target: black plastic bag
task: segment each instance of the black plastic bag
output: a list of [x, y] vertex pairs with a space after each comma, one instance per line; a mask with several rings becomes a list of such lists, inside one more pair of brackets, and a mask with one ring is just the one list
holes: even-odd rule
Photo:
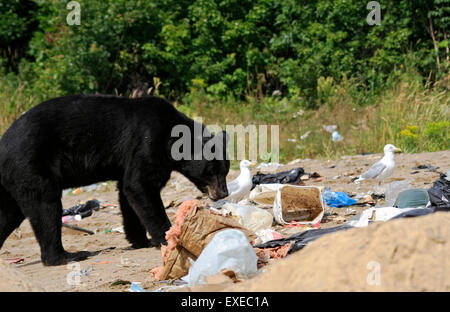
[[252, 177], [252, 182], [253, 184], [252, 189], [256, 187], [256, 185], [263, 184], [272, 184], [276, 183], [285, 184], [297, 184], [300, 180], [300, 179], [305, 173], [304, 168], [299, 167], [288, 171], [271, 174], [264, 174], [259, 172]]
[[431, 205], [434, 206], [436, 211], [443, 210], [450, 210], [450, 182], [445, 174], [441, 172], [439, 180], [435, 181], [432, 187], [428, 189], [428, 193], [430, 200]]
[[415, 209], [403, 212], [400, 214], [399, 214], [391, 219], [390, 220], [409, 217], [414, 217], [427, 215], [435, 212], [435, 209], [427, 208], [417, 208]]
[[68, 209], [63, 209], [63, 216], [72, 215], [81, 215], [82, 219], [89, 216], [93, 214], [92, 213], [100, 208], [100, 203], [98, 200], [94, 199], [88, 201], [83, 204], [79, 204], [72, 207]]
[[269, 241], [265, 243], [254, 246], [254, 247], [259, 248], [270, 248], [282, 246], [291, 242], [294, 241], [294, 244], [289, 248], [288, 254], [297, 251], [301, 249], [309, 243], [325, 235], [336, 232], [353, 228], [354, 227], [343, 224], [339, 226], [325, 229], [313, 229], [301, 232], [294, 234], [287, 238]]

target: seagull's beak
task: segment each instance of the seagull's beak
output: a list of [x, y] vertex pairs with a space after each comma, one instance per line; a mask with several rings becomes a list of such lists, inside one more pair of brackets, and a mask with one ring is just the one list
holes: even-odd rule
[[394, 151], [394, 153], [400, 153], [403, 151], [399, 148], [395, 148]]
[[256, 167], [257, 163], [256, 165], [256, 162], [251, 162], [250, 166], [251, 168]]

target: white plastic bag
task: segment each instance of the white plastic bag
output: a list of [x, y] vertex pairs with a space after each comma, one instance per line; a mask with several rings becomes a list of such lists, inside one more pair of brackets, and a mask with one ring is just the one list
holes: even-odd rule
[[267, 228], [272, 226], [273, 219], [273, 215], [269, 212], [263, 209], [257, 207], [239, 204], [227, 203], [221, 209], [222, 213], [226, 213], [231, 212], [232, 216], [236, 217], [241, 225], [247, 229], [255, 232], [259, 230]]
[[369, 225], [369, 221], [376, 222], [382, 221], [383, 222], [387, 221], [402, 213], [421, 208], [406, 208], [384, 207], [380, 207], [378, 208], [369, 208], [365, 210], [357, 217], [353, 220], [346, 221], [346, 224], [355, 227], [365, 227]]
[[265, 243], [272, 240], [279, 239], [283, 238], [283, 236], [279, 233], [269, 228], [265, 229], [263, 229], [256, 232], [255, 234], [258, 236], [254, 243], [254, 245], [257, 245]]
[[220, 273], [224, 269], [230, 269], [239, 274], [247, 275], [252, 274], [257, 272], [257, 257], [252, 247], [248, 241], [245, 235], [242, 231], [234, 229], [219, 231], [203, 250], [198, 258], [190, 267], [188, 275], [181, 279], [190, 285], [205, 284], [204, 277]]
[[256, 168], [259, 172], [264, 173], [275, 173], [277, 169], [281, 167], [283, 165], [277, 162], [271, 162], [269, 163], [262, 163], [258, 166]]
[[256, 187], [250, 192], [249, 199], [261, 205], [270, 206], [272, 207], [277, 193], [278, 189], [286, 185], [284, 184], [279, 184], [275, 183], [273, 184], [262, 184], [256, 185]]

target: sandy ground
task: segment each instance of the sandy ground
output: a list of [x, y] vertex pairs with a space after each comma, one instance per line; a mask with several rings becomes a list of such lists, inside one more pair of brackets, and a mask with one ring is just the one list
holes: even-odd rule
[[[148, 248], [136, 250], [130, 249], [124, 234], [112, 230], [121, 226], [121, 215], [118, 207], [100, 209], [90, 217], [71, 224], [95, 231], [95, 235], [90, 235], [63, 227], [63, 245], [69, 251], [78, 251], [82, 250], [99, 251], [97, 255], [83, 261], [66, 266], [44, 267], [40, 261], [40, 251], [28, 221], [23, 222], [19, 229], [7, 239], [0, 253], [0, 261], [19, 257], [25, 259], [21, 263], [8, 265], [34, 285], [35, 289], [50, 291], [129, 291], [129, 282], [139, 282], [146, 290], [154, 290], [168, 284], [156, 281], [149, 273], [150, 269], [161, 265], [160, 249], [156, 248]], [[364, 181], [357, 185], [351, 182], [352, 178], [368, 168], [371, 164], [381, 158], [382, 154], [347, 156], [337, 160], [296, 160], [276, 170], [282, 171], [301, 166], [309, 173], [317, 172], [327, 180], [319, 181], [307, 180], [304, 184], [329, 187], [333, 191], [344, 191], [350, 194], [360, 194], [383, 189], [374, 181]], [[429, 188], [439, 176], [439, 172], [444, 172], [450, 169], [450, 151], [415, 154], [396, 154], [397, 167], [392, 177], [386, 181], [406, 180], [416, 188]], [[175, 173], [161, 193], [169, 218], [173, 221], [176, 208], [183, 200], [200, 197], [202, 201], [211, 203], [184, 177]], [[117, 193], [113, 183], [106, 190], [100, 191], [84, 192], [78, 195], [69, 194], [63, 197], [63, 207], [67, 208], [92, 198], [112, 203], [117, 203]], [[354, 211], [343, 208], [327, 209], [321, 225], [322, 228], [335, 226], [344, 222], [368, 207], [351, 206]], [[412, 170], [416, 165], [428, 165], [440, 167], [435, 173], [427, 170]], [[299, 229], [286, 229], [278, 226], [274, 228], [287, 236]], [[231, 171], [227, 179], [231, 180], [238, 175], [238, 171]], [[74, 272], [82, 271], [79, 281]], [[322, 255], [326, 258], [326, 249]], [[382, 200], [377, 204], [383, 204]]]
[[263, 292], [267, 291], [286, 292], [299, 291], [303, 292], [318, 291], [450, 291], [450, 245], [448, 241], [450, 234], [450, 214], [446, 212], [438, 212], [430, 215], [410, 219], [406, 218], [377, 223], [364, 228], [351, 229], [347, 231], [339, 232], [322, 237], [311, 243], [303, 249], [273, 264], [267, 271], [253, 279], [235, 284], [224, 291], [243, 292]]

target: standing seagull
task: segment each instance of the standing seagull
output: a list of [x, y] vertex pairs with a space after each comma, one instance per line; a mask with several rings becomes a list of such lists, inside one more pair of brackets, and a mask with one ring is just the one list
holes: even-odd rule
[[366, 179], [376, 179], [383, 182], [387, 178], [392, 174], [396, 166], [394, 156], [394, 152], [400, 152], [402, 151], [391, 144], [387, 144], [384, 148], [384, 157], [380, 160], [372, 165], [367, 171], [358, 177], [355, 181], [356, 184]]
[[252, 176], [249, 168], [255, 165], [247, 160], [242, 160], [240, 163], [240, 174], [238, 177], [227, 184], [228, 191], [229, 195], [226, 199], [234, 203], [238, 202], [251, 190], [252, 186]]

